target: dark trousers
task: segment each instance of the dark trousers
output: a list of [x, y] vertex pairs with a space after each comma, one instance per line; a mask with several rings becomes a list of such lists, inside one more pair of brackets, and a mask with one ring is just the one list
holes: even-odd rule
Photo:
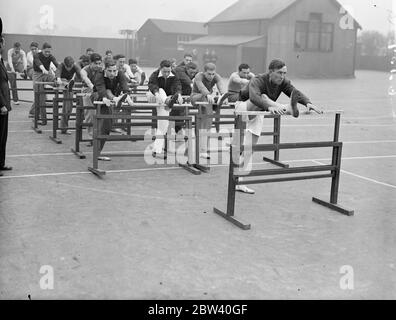
[[14, 102], [18, 102], [19, 98], [18, 100], [17, 80], [17, 78], [16, 73], [9, 72], [8, 74], [9, 82], [11, 87], [12, 97]]
[[[185, 110], [183, 109], [174, 109], [172, 108], [169, 115], [172, 116], [184, 116]], [[177, 133], [182, 129], [184, 125], [184, 121], [182, 120], [179, 120], [175, 121], [175, 132]]]
[[8, 114], [4, 115], [0, 115], [0, 167], [6, 166], [5, 165], [6, 150], [6, 146], [8, 131]]
[[[112, 119], [102, 119], [104, 120], [99, 120], [99, 134], [102, 135], [109, 135], [111, 131], [112, 125]], [[113, 113], [112, 112], [111, 108], [106, 106], [107, 105], [101, 105], [101, 114], [105, 115], [109, 115]], [[99, 151], [102, 151], [103, 148], [105, 143], [105, 140], [100, 140]]]

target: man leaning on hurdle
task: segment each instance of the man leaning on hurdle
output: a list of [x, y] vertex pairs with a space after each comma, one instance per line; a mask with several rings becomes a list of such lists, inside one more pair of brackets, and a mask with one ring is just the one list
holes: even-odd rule
[[[287, 70], [287, 65], [281, 60], [275, 59], [270, 62], [267, 73], [257, 75], [241, 90], [239, 100], [236, 104], [235, 111], [266, 111], [273, 114], [282, 115], [291, 114], [295, 117], [299, 117], [299, 111], [297, 105], [299, 103], [303, 105], [310, 111], [312, 110], [319, 114], [324, 113], [321, 109], [311, 103], [310, 99], [292, 85], [290, 80], [286, 78]], [[253, 146], [257, 144], [263, 127], [264, 119], [262, 114], [257, 116], [249, 116], [245, 118], [246, 122], [246, 130], [243, 143], [244, 146]], [[243, 170], [247, 170], [251, 167], [252, 155], [252, 148], [248, 148], [241, 154], [240, 163], [243, 163]], [[290, 105], [286, 105], [275, 102], [282, 93], [283, 93], [292, 99]], [[245, 185], [237, 185], [235, 190], [253, 195], [254, 191]]]

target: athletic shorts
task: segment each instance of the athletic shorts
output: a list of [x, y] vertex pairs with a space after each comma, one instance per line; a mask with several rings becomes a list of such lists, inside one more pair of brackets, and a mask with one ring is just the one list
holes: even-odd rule
[[[242, 115], [242, 120], [246, 122], [246, 130], [257, 136], [260, 136], [261, 134], [264, 123], [264, 115], [255, 116], [253, 119], [249, 120], [248, 116], [246, 115]], [[235, 106], [235, 110], [238, 111], [248, 111], [247, 108], [248, 103], [252, 103], [248, 100], [246, 101], [237, 101]]]

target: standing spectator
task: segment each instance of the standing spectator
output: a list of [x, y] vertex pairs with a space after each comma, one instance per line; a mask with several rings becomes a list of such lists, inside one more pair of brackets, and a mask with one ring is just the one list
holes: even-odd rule
[[[1, 171], [12, 170], [12, 167], [5, 165], [6, 150], [6, 146], [8, 131], [8, 114], [11, 109], [10, 97], [8, 81], [9, 81], [7, 71], [4, 63], [2, 58], [2, 54], [4, 49], [5, 44], [4, 39], [1, 35], [1, 29], [0, 32], [0, 176], [4, 175]], [[1, 18], [0, 20], [0, 30], [1, 28]]]
[[27, 74], [26, 72], [27, 68], [27, 64], [26, 53], [21, 49], [21, 45], [19, 42], [15, 42], [13, 48], [9, 49], [8, 54], [8, 73], [9, 73], [8, 77], [10, 82], [12, 93], [13, 100], [16, 105], [20, 104], [19, 103], [18, 99], [17, 82], [17, 74], [23, 74], [23, 78], [27, 79]]
[[[34, 72], [33, 76], [34, 90], [35, 92], [40, 91], [44, 91], [44, 85], [40, 84], [36, 84], [36, 82], [51, 82], [55, 81], [55, 75], [51, 71], [50, 63], [54, 64], [58, 69], [59, 65], [55, 57], [51, 54], [52, 46], [48, 43], [44, 43], [42, 47], [42, 51], [38, 53], [34, 56], [34, 66], [33, 64]], [[41, 115], [42, 125], [46, 125], [47, 122], [46, 117], [46, 108], [41, 107], [45, 105], [46, 97], [45, 93], [41, 93], [39, 96], [38, 106], [36, 103], [34, 108], [39, 108]]]

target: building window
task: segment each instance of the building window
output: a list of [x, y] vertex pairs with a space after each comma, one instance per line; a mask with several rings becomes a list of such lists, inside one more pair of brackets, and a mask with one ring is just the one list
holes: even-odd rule
[[187, 42], [192, 40], [192, 36], [190, 35], [177, 35], [177, 50], [181, 50], [182, 51], [184, 50], [184, 46], [183, 42]]
[[295, 28], [295, 49], [299, 51], [311, 51], [332, 52], [333, 46], [334, 24], [328, 23], [322, 23], [322, 13], [311, 13], [308, 21], [297, 21]]

